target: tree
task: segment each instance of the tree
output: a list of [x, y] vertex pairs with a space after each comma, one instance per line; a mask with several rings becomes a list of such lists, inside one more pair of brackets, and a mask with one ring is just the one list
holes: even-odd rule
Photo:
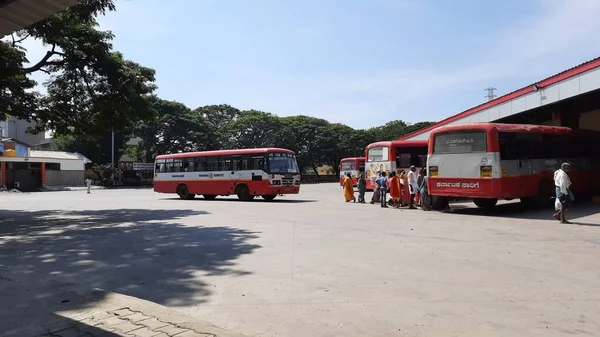
[[[121, 54], [112, 50], [111, 41], [113, 37], [111, 32], [98, 30], [96, 16], [115, 9], [114, 0], [89, 0], [39, 22], [12, 35], [10, 40], [2, 42], [0, 46], [0, 56], [3, 78], [0, 82], [1, 111], [17, 118], [37, 121], [37, 131], [52, 129], [58, 134], [92, 134], [97, 135], [112, 129], [119, 131], [130, 129], [138, 121], [151, 117], [151, 112], [146, 103], [145, 97], [154, 91], [154, 70], [124, 59]], [[26, 60], [22, 43], [27, 38], [37, 39], [49, 48], [46, 54], [30, 66], [25, 66]], [[42, 96], [30, 90], [36, 83], [27, 77], [35, 72], [43, 72], [51, 76], [44, 84], [47, 89], [47, 94]], [[7, 115], [0, 115], [1, 119]]]
[[255, 110], [250, 110], [246, 111], [241, 111], [238, 118], [229, 123], [226, 129], [227, 147], [232, 148], [249, 148], [272, 147], [281, 146], [282, 133], [283, 129], [283, 124], [279, 117], [266, 112]]
[[[103, 165], [110, 164], [112, 160], [112, 133], [109, 131], [98, 135], [89, 136], [77, 134], [73, 135], [54, 135], [52, 143], [52, 149], [58, 151], [77, 152], [84, 155], [97, 165]], [[126, 150], [125, 144], [130, 138], [127, 134], [115, 133], [114, 137], [115, 153], [115, 161], [119, 160]]]
[[210, 105], [199, 107], [194, 110], [194, 113], [204, 117], [216, 136], [216, 148], [226, 147], [227, 141], [227, 132], [228, 126], [238, 118], [240, 114], [240, 110], [224, 103], [219, 105]]
[[153, 161], [155, 156], [159, 154], [212, 150], [217, 148], [217, 136], [206, 118], [197, 112], [193, 112], [183, 104], [178, 102], [162, 100], [156, 97], [148, 98], [151, 109], [156, 117], [152, 120], [141, 122], [132, 133], [141, 139], [138, 145], [147, 162]]
[[321, 164], [322, 153], [319, 152], [319, 148], [316, 141], [319, 131], [319, 127], [329, 125], [329, 122], [323, 119], [300, 115], [301, 116], [281, 117], [284, 129], [282, 133], [286, 135], [285, 139], [281, 140], [282, 147], [288, 148], [296, 153], [299, 166], [301, 170], [312, 169], [318, 173], [317, 167]]

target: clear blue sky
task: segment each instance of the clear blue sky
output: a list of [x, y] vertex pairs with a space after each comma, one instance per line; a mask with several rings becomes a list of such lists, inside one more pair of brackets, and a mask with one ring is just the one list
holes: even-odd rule
[[116, 34], [115, 49], [122, 51], [126, 57], [157, 70], [158, 95], [166, 99], [181, 101], [192, 108], [203, 105], [225, 103], [244, 109], [258, 109], [281, 115], [307, 114], [356, 127], [370, 127], [395, 119], [413, 122], [442, 119], [484, 102], [484, 88], [494, 85], [502, 95], [600, 55], [600, 0], [515, 0], [493, 1], [471, 0], [200, 0], [117, 0], [117, 11], [100, 19], [102, 28], [111, 30]]

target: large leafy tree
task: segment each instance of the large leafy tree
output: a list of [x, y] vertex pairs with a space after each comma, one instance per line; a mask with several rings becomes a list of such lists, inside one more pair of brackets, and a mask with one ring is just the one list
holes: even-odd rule
[[[0, 60], [2, 61], [0, 78], [0, 112], [19, 118], [37, 121], [39, 131], [52, 128], [58, 134], [81, 134], [99, 136], [105, 131], [113, 129], [120, 131], [130, 129], [137, 121], [146, 119], [152, 116], [145, 97], [154, 91], [155, 71], [125, 59], [121, 54], [112, 50], [111, 41], [113, 37], [112, 32], [99, 30], [96, 17], [106, 12], [115, 10], [114, 0], [88, 0], [78, 5], [52, 16], [14, 34], [0, 43]], [[39, 39], [47, 48], [46, 54], [38, 60], [27, 60], [22, 43], [27, 38]], [[28, 77], [37, 72], [44, 72], [50, 76], [45, 83], [47, 94], [41, 95], [31, 90], [37, 84]], [[0, 118], [7, 117], [0, 114]], [[32, 63], [26, 66], [27, 61]]]
[[149, 100], [151, 109], [156, 118], [142, 122], [138, 126], [134, 131], [134, 135], [140, 138], [138, 146], [143, 158], [150, 163], [157, 154], [211, 150], [218, 148], [216, 131], [211, 127], [210, 122], [203, 115], [191, 110], [183, 104], [178, 102], [163, 100], [153, 96]]
[[227, 144], [229, 148], [249, 148], [272, 147], [277, 147], [282, 146], [282, 139], [284, 139], [284, 125], [279, 117], [266, 112], [254, 110], [241, 111], [238, 118], [230, 123], [226, 129], [227, 139]]
[[227, 133], [229, 125], [235, 121], [240, 115], [240, 110], [227, 104], [222, 104], [218, 105], [209, 105], [196, 108], [193, 112], [198, 115], [202, 116], [207, 122], [213, 132], [214, 139], [218, 147], [227, 147], [228, 135]]
[[298, 164], [302, 170], [311, 169], [318, 173], [317, 167], [321, 165], [321, 160], [323, 156], [320, 148], [317, 142], [317, 137], [319, 133], [319, 128], [325, 126], [329, 125], [329, 122], [323, 119], [300, 115], [300, 116], [283, 117], [281, 120], [283, 124], [285, 138], [281, 139], [282, 146], [294, 151], [297, 156]]

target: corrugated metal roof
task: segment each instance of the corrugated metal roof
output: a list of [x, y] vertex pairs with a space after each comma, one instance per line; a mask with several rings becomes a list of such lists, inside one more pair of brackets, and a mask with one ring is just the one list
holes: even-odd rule
[[29, 26], [80, 2], [80, 0], [0, 0], [0, 37], [2, 37]]
[[600, 56], [591, 60], [578, 65], [546, 78], [537, 82], [532, 83], [526, 86], [499, 97], [491, 101], [486, 102], [440, 121], [432, 125], [399, 138], [397, 140], [402, 140], [409, 139], [415, 136], [426, 132], [438, 127], [468, 116], [489, 108], [506, 102], [534, 91], [533, 86], [537, 85], [540, 89], [596, 68], [600, 67]]
[[92, 162], [88, 158], [81, 154], [76, 152], [75, 153], [59, 151], [50, 151], [30, 150], [30, 157], [44, 158], [55, 159], [83, 160], [86, 164]]

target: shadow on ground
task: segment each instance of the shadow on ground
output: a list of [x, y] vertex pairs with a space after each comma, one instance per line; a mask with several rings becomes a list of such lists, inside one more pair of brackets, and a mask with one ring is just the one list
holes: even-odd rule
[[[201, 280], [208, 275], [224, 275], [243, 276], [250, 273], [235, 267], [235, 262], [240, 256], [251, 253], [260, 246], [247, 242], [257, 237], [258, 233], [229, 227], [218, 227], [202, 226], [202, 216], [205, 212], [184, 209], [176, 210], [118, 209], [97, 211], [38, 211], [34, 212], [0, 211], [0, 275], [39, 281], [55, 282], [62, 285], [90, 288], [98, 288], [133, 296], [168, 306], [184, 306], [202, 304], [211, 293], [211, 287]], [[175, 220], [188, 217], [187, 225], [180, 224]]]
[[243, 201], [239, 200], [236, 196], [226, 197], [218, 197], [213, 200], [209, 200], [205, 199], [201, 196], [197, 196], [197, 197], [191, 200], [185, 200], [178, 198], [180, 197], [175, 197], [161, 198], [161, 200], [174, 200], [184, 202], [192, 202], [196, 201], [200, 202], [242, 202], [247, 203], [245, 202], [256, 203], [279, 203], [283, 204], [287, 203], [291, 204], [300, 203], [308, 203], [317, 202], [317, 200], [307, 199], [309, 200], [293, 199], [289, 199], [277, 198], [271, 201], [267, 201], [259, 197], [249, 201]]
[[[551, 216], [555, 212], [551, 209], [533, 210], [524, 206], [519, 202], [511, 202], [498, 205], [494, 208], [488, 209], [479, 208], [475, 206], [464, 203], [456, 204], [451, 204], [452, 212], [456, 214], [461, 214], [477, 216], [486, 216], [508, 218], [528, 219], [537, 220], [543, 220], [559, 222]], [[600, 226], [600, 224], [589, 223], [578, 221], [577, 219], [596, 214], [600, 211], [600, 207], [596, 204], [585, 202], [573, 204], [567, 214], [567, 219], [570, 219], [573, 225], [592, 226]]]

